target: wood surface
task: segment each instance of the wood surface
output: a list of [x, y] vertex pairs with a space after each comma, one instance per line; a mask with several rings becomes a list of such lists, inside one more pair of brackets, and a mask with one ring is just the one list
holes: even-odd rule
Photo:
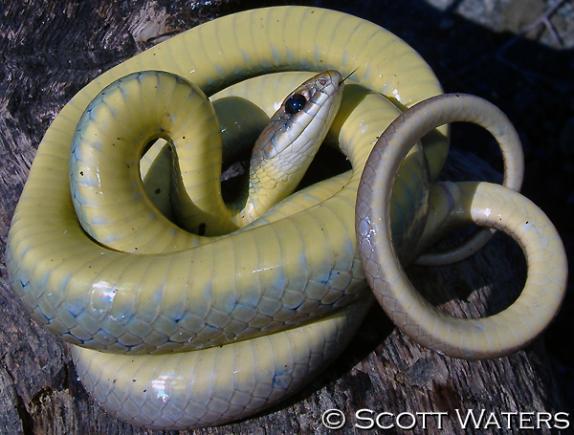
[[[222, 1], [83, 2], [69, 0], [55, 1], [42, 0], [30, 2], [11, 1], [0, 3], [0, 249], [4, 252], [10, 220], [41, 137], [60, 108], [85, 84], [102, 71], [173, 34], [213, 17], [252, 6], [254, 2]], [[374, 307], [353, 343], [331, 367], [296, 397], [261, 415], [235, 424], [196, 431], [200, 433], [262, 433], [327, 432], [321, 424], [321, 413], [330, 408], [342, 409], [349, 421], [344, 430], [353, 433], [353, 413], [362, 408], [391, 412], [448, 412], [442, 426], [448, 432], [461, 432], [454, 410], [519, 411], [559, 411], [563, 408], [543, 345], [540, 339], [529, 348], [506, 358], [477, 362], [452, 359], [422, 348], [396, 330], [379, 308]], [[32, 321], [7, 284], [5, 263], [2, 258], [0, 285], [0, 433], [150, 433], [110, 417], [91, 400], [78, 381], [66, 347], [62, 341], [41, 329]], [[522, 288], [525, 274], [524, 260], [517, 246], [504, 235], [498, 235], [478, 255], [457, 265], [434, 269], [412, 267], [408, 275], [432, 301], [456, 316], [476, 316], [496, 312], [508, 305]], [[447, 178], [479, 178], [492, 176], [492, 170], [483, 162], [466, 154], [454, 152], [449, 160]], [[436, 429], [436, 419], [429, 419], [428, 430]], [[423, 432], [420, 420], [415, 432]]]

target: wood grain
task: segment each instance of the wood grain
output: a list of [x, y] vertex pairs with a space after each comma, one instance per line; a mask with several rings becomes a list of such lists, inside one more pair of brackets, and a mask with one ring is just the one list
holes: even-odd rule
[[[16, 1], [1, 3], [0, 8], [0, 246], [4, 253], [10, 220], [41, 137], [58, 111], [73, 94], [102, 71], [173, 34], [218, 15], [245, 8], [246, 3], [231, 0], [195, 1], [108, 2], [104, 0], [90, 2], [41, 0], [23, 4]], [[543, 346], [539, 340], [530, 348], [508, 357], [490, 361], [472, 362], [448, 358], [420, 347], [396, 330], [380, 309], [374, 307], [354, 341], [340, 359], [303, 392], [280, 406], [257, 417], [235, 424], [197, 431], [203, 433], [327, 432], [321, 425], [321, 413], [330, 408], [340, 408], [350, 420], [344, 431], [359, 432], [352, 428], [354, 412], [362, 408], [398, 413], [403, 412], [445, 411], [451, 415], [442, 421], [447, 432], [460, 431], [454, 409], [484, 409], [488, 411], [560, 411], [562, 406]], [[150, 433], [121, 422], [104, 413], [88, 396], [78, 381], [66, 347], [60, 340], [41, 329], [31, 320], [6, 283], [6, 266], [2, 260], [0, 288], [0, 432], [5, 433]], [[517, 246], [504, 236], [498, 235], [486, 248], [469, 260], [451, 267], [430, 269], [413, 267], [408, 273], [419, 288], [435, 303], [457, 316], [476, 316], [498, 311], [509, 304], [520, 290], [524, 280], [524, 261]], [[483, 162], [461, 153], [452, 153], [446, 177], [465, 178], [493, 177], [492, 170]], [[436, 420], [427, 422], [430, 430], [436, 429]], [[414, 432], [423, 431], [420, 422]]]

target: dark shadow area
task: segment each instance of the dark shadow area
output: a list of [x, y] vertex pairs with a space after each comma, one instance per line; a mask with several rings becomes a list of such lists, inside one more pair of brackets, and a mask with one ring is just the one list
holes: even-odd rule
[[[522, 192], [547, 213], [560, 232], [570, 259], [574, 250], [574, 50], [555, 50], [512, 34], [496, 33], [454, 14], [459, 0], [443, 13], [420, 0], [355, 0], [310, 0], [304, 1], [228, 0], [218, 11], [225, 13], [270, 5], [301, 4], [337, 9], [372, 21], [395, 33], [416, 49], [432, 67], [446, 91], [470, 93], [484, 97], [500, 107], [514, 124], [523, 141], [526, 161], [525, 183]], [[7, 106], [6, 129], [18, 131], [36, 146], [58, 110], [83, 86], [103, 71], [158, 42], [157, 38], [141, 41], [134, 39], [132, 29], [111, 19], [106, 23], [95, 13], [91, 2], [77, 2], [76, 10], [63, 13], [57, 1], [37, 0], [34, 6], [0, 4], [0, 18], [4, 32], [0, 37], [0, 94], [11, 94]], [[492, 286], [487, 306], [476, 308], [481, 313], [496, 312], [513, 301], [524, 283], [525, 266], [518, 246], [504, 242], [504, 235], [497, 235], [479, 255], [481, 268], [458, 265], [438, 269], [415, 267], [409, 269], [409, 275], [418, 289], [441, 288], [438, 273], [446, 271], [458, 280], [453, 288], [444, 289], [446, 294], [426, 294], [431, 301], [458, 310], [456, 298], [468, 306], [473, 304], [471, 282], [476, 282], [479, 269], [485, 287]], [[499, 180], [501, 167], [500, 154], [487, 134], [465, 124], [457, 124], [452, 128], [451, 155], [441, 178], [453, 180], [469, 179], [468, 173], [493, 181]], [[543, 338], [552, 357], [554, 372], [568, 411], [574, 412], [574, 347], [570, 345], [574, 312], [574, 291], [570, 274], [569, 290], [561, 312]], [[365, 356], [385, 343], [394, 327], [378, 306], [374, 306], [348, 349], [330, 369], [293, 400], [299, 400], [324, 385], [333, 383]], [[170, 17], [170, 35], [185, 30], [212, 14], [210, 4], [182, 7], [182, 2], [156, 0]], [[346, 161], [336, 153], [337, 164], [317, 176], [321, 179], [348, 169]], [[127, 1], [117, 1], [100, 7], [118, 8], [117, 17], [126, 17], [134, 7]], [[500, 281], [493, 280], [488, 272], [500, 267], [501, 262], [511, 268]], [[25, 45], [9, 35], [19, 33], [19, 27], [30, 29]], [[352, 395], [360, 398], [368, 388], [359, 381], [353, 387]], [[84, 23], [80, 31], [54, 32], [55, 28], [66, 29], [82, 19]], [[21, 183], [10, 188], [10, 196], [18, 197], [22, 187]], [[110, 25], [126, 29], [124, 33], [107, 34]], [[8, 16], [14, 23], [3, 17], [4, 8], [19, 11]], [[48, 27], [44, 22], [42, 16], [52, 17]], [[358, 372], [348, 376], [359, 377], [366, 374]], [[4, 216], [11, 216], [13, 209], [7, 209]], [[326, 158], [322, 153], [316, 161]]]
[[[372, 21], [395, 33], [415, 48], [432, 67], [446, 91], [470, 93], [486, 98], [501, 108], [515, 126], [522, 140], [525, 153], [525, 179], [522, 192], [546, 212], [561, 234], [570, 262], [570, 275], [567, 295], [562, 310], [545, 335], [546, 344], [556, 366], [555, 372], [571, 412], [574, 408], [574, 348], [568, 345], [573, 329], [574, 301], [572, 278], [572, 262], [574, 247], [574, 138], [572, 126], [574, 119], [574, 50], [555, 50], [533, 41], [508, 33], [496, 33], [454, 14], [457, 4], [442, 12], [421, 1], [404, 1], [400, 2], [365, 0], [361, 1], [322, 1], [306, 2], [318, 6], [339, 9]], [[501, 169], [500, 154], [486, 133], [477, 133], [476, 127], [457, 123], [451, 130], [452, 148], [474, 153], [495, 168]], [[501, 298], [508, 304], [517, 293], [514, 283], [494, 284], [498, 291], [508, 293], [510, 298]], [[494, 259], [502, 255], [521, 256], [519, 248], [515, 245], [511, 252], [490, 251], [488, 256]], [[524, 277], [524, 266], [515, 271], [518, 277]], [[464, 179], [464, 172], [458, 168], [453, 172]], [[494, 181], [493, 174], [485, 174], [486, 178]]]
[[[461, 2], [457, 1], [443, 12], [421, 1], [364, 0], [360, 1], [325, 0], [305, 1], [263, 1], [249, 0], [240, 2], [240, 7], [231, 7], [229, 12], [268, 5], [302, 4], [337, 9], [370, 20], [395, 33], [416, 49], [433, 69], [447, 92], [461, 92], [474, 94], [488, 99], [504, 111], [515, 126], [522, 140], [525, 153], [525, 177], [522, 192], [546, 212], [561, 234], [569, 259], [573, 258], [574, 244], [574, 130], [574, 49], [556, 50], [514, 34], [495, 32], [469, 21], [454, 13]], [[574, 302], [571, 259], [568, 290], [561, 312], [545, 334], [545, 342], [556, 366], [555, 371], [570, 411], [574, 410], [574, 348], [568, 345], [573, 328]], [[476, 127], [458, 123], [451, 130], [452, 148], [470, 152], [485, 160], [494, 168], [501, 169], [500, 154], [486, 133], [477, 132]], [[497, 290], [509, 293], [509, 298], [503, 298], [508, 304], [517, 294], [516, 290], [500, 284]], [[494, 181], [501, 176], [487, 170], [484, 178]], [[521, 256], [518, 246], [507, 255]], [[466, 175], [459, 168], [453, 172], [463, 179]], [[524, 267], [518, 267], [517, 276], [524, 277]], [[503, 253], [493, 252], [496, 257]]]

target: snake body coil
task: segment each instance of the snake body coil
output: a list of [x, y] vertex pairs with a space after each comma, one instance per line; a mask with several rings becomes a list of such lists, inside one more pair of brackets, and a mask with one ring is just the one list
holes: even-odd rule
[[[44, 136], [13, 219], [8, 241], [7, 262], [12, 286], [38, 322], [73, 344], [73, 357], [82, 382], [99, 403], [121, 419], [152, 428], [180, 428], [217, 424], [251, 415], [297, 391], [319, 370], [340, 353], [359, 324], [369, 303], [355, 236], [355, 201], [365, 162], [382, 131], [406, 108], [442, 92], [436, 78], [425, 62], [404, 42], [376, 25], [342, 13], [307, 7], [279, 7], [249, 11], [220, 18], [181, 34], [118, 65], [90, 82], [62, 109]], [[122, 155], [111, 170], [100, 168], [81, 174], [82, 164], [91, 160], [90, 153], [115, 152], [115, 140], [94, 141], [87, 151], [72, 152], [73, 135], [84, 127], [77, 125], [89, 104], [117, 79], [143, 71], [159, 71], [183, 78], [210, 95], [249, 77], [289, 70], [349, 72], [358, 67], [352, 78], [361, 86], [347, 85], [342, 105], [329, 134], [350, 161], [352, 170], [291, 195], [252, 223], [232, 233], [211, 237], [189, 233], [166, 220], [145, 194], [137, 169], [139, 153]], [[445, 136], [411, 149], [401, 166], [393, 191], [392, 237], [399, 254], [410, 261], [422, 233], [428, 205], [428, 182], [435, 179], [447, 154], [447, 142]], [[280, 100], [311, 74], [293, 72], [256, 77], [227, 90], [213, 99], [233, 95], [251, 100], [271, 115]], [[133, 117], [156, 109], [153, 96], [119, 85], [119, 92], [105, 110], [110, 124], [117, 118], [121, 97], [139, 102], [128, 109]], [[81, 192], [68, 184], [68, 172], [96, 196], [99, 188], [117, 193], [111, 214], [101, 214]], [[94, 241], [83, 230], [74, 209], [72, 197], [81, 219], [94, 227], [109, 226], [113, 230]], [[94, 138], [112, 127], [95, 123]], [[213, 132], [197, 125], [196, 134], [209, 136]], [[176, 114], [180, 104], [174, 94], [172, 112]], [[189, 115], [203, 118], [201, 109]]]
[[[354, 202], [362, 167], [378, 135], [400, 112], [377, 94], [360, 93], [331, 129], [353, 166], [352, 173], [338, 176], [287, 199], [245, 230], [215, 239], [192, 235], [174, 226], [164, 234], [168, 241], [149, 229], [154, 220], [142, 207], [131, 213], [128, 205], [139, 198], [118, 199], [122, 236], [140, 235], [158, 246], [158, 254], [140, 254], [115, 251], [93, 242], [80, 228], [71, 201], [67, 178], [72, 139], [82, 113], [101, 90], [123, 76], [145, 70], [162, 70], [193, 82], [208, 95], [242, 78], [284, 70], [338, 70], [344, 72], [363, 65], [352, 77], [360, 83], [407, 106], [441, 92], [438, 82], [425, 62], [405, 43], [376, 25], [341, 13], [305, 7], [279, 7], [238, 13], [207, 23], [175, 37], [119, 65], [93, 80], [60, 111], [41, 143], [15, 215], [9, 237], [8, 264], [12, 285], [39, 323], [74, 344], [74, 359], [84, 385], [103, 406], [122, 418], [148, 427], [177, 428], [219, 423], [252, 414], [297, 390], [318, 370], [341, 351], [361, 319], [366, 303], [351, 303], [365, 294], [364, 280], [354, 241]], [[434, 146], [431, 171], [437, 172], [447, 151], [445, 142]], [[248, 340], [198, 352], [178, 353], [242, 339]], [[280, 100], [302, 80], [298, 77], [280, 90]], [[134, 355], [148, 351], [159, 355]], [[141, 100], [141, 108], [152, 101]]]

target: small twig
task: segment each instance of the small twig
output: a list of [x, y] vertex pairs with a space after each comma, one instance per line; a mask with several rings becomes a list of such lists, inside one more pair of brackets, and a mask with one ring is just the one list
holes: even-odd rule
[[555, 25], [548, 18], [544, 21], [546, 29], [550, 32], [555, 41], [560, 47], [564, 47], [564, 42], [559, 33], [556, 29]]
[[568, 0], [560, 0], [549, 8], [532, 22], [525, 27], [512, 38], [505, 43], [496, 51], [495, 58], [500, 62], [516, 71], [524, 77], [527, 81], [532, 82], [536, 80], [544, 80], [544, 77], [537, 73], [527, 68], [517, 65], [506, 57], [506, 52], [514, 45], [526, 35], [536, 29], [543, 25], [545, 29], [551, 33], [558, 45], [563, 46], [563, 42], [551, 20], [554, 15]]
[[[543, 77], [533, 71], [522, 68], [510, 61], [505, 55], [506, 51], [514, 45], [530, 32], [542, 25], [551, 32], [553, 36], [559, 45], [563, 46], [563, 42], [550, 19], [555, 15], [555, 14], [568, 0], [561, 0], [557, 2], [511, 38], [500, 46], [494, 54], [494, 58], [505, 65], [510, 67], [522, 75], [527, 81], [531, 82], [543, 79]], [[491, 51], [481, 54], [473, 63], [457, 71], [455, 76], [459, 76], [466, 73], [470, 69], [482, 64], [492, 57]], [[461, 3], [456, 1], [453, 4], [457, 6]], [[451, 13], [453, 9], [449, 8]]]
[[550, 22], [550, 20], [554, 15], [568, 0], [560, 0], [552, 6], [518, 34], [522, 35], [527, 33], [539, 26], [542, 23], [546, 25]]
[[568, 0], [561, 0], [552, 6], [519, 32], [512, 38], [500, 47], [497, 51], [497, 57], [514, 45], [523, 37], [537, 28], [542, 24], [545, 28], [545, 29], [550, 31], [557, 42], [561, 46], [563, 46], [563, 42], [557, 33], [555, 28], [551, 21], [551, 19], [554, 15]]

